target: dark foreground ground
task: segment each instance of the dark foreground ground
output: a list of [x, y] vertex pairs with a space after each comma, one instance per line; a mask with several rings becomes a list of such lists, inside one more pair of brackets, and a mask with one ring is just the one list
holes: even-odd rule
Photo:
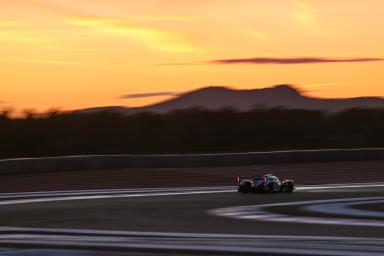
[[80, 170], [69, 172], [60, 172], [53, 170], [49, 172], [37, 173], [28, 174], [28, 169], [24, 173], [9, 175], [0, 175], [0, 192], [40, 191], [78, 189], [123, 188], [154, 187], [206, 186], [235, 185], [235, 177], [239, 175], [244, 177], [248, 177], [258, 174], [272, 173], [281, 178], [285, 178], [294, 179], [297, 184], [314, 184], [337, 183], [360, 182], [375, 182], [384, 180], [384, 161], [368, 161], [364, 162], [343, 162], [321, 163], [277, 164], [269, 164], [249, 166], [204, 168], [150, 169], [135, 169], [94, 171]]

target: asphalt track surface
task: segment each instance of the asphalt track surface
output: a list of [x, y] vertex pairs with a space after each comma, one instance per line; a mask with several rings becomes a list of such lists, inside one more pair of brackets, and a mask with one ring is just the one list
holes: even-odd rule
[[[237, 193], [235, 187], [214, 187], [108, 190], [68, 191], [26, 193], [4, 193], [0, 195], [0, 247], [24, 248], [18, 255], [26, 255], [26, 248], [48, 249], [57, 251], [28, 251], [29, 255], [36, 253], [40, 255], [96, 255], [95, 251], [106, 250], [110, 256], [112, 251], [123, 253], [141, 252], [145, 255], [177, 253], [177, 255], [195, 254], [220, 255], [224, 254], [275, 255], [384, 255], [384, 221], [382, 208], [384, 200], [384, 183], [368, 183], [366, 184], [346, 184], [299, 187], [294, 194], [245, 194]], [[8, 251], [4, 249], [8, 253], [2, 255], [13, 255], [15, 249]], [[71, 249], [77, 251], [63, 251], [63, 249]]]

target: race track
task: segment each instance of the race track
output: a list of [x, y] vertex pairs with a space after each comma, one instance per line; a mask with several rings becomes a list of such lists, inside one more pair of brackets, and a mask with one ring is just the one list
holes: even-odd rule
[[172, 253], [179, 255], [201, 254], [206, 255], [238, 254], [261, 255], [383, 255], [384, 251], [384, 183], [366, 183], [362, 184], [345, 184], [306, 186], [299, 187], [294, 194], [237, 194], [235, 187], [208, 187], [141, 189], [123, 189], [21, 193], [0, 194], [0, 247], [10, 255], [21, 253], [44, 255], [96, 255], [94, 251], [106, 251], [126, 255], [168, 255]]

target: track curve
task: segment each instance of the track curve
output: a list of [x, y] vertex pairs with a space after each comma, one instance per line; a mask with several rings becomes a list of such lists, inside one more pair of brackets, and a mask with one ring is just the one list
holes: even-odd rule
[[[360, 205], [378, 203], [384, 202], [384, 196], [378, 197], [369, 197], [349, 198], [325, 200], [303, 201], [287, 203], [266, 204], [262, 205], [243, 206], [211, 210], [209, 213], [218, 216], [250, 220], [259, 220], [275, 222], [304, 223], [318, 224], [337, 225], [365, 226], [380, 227], [384, 227], [384, 215], [382, 212], [378, 212], [363, 210], [358, 210], [345, 208], [345, 206], [354, 205]], [[301, 207], [308, 211], [317, 212], [328, 214], [340, 215], [344, 216], [338, 218], [334, 217], [310, 216], [306, 216], [302, 214], [298, 215], [279, 214], [269, 210], [271, 208], [284, 207], [291, 206]], [[381, 220], [364, 219], [362, 217], [377, 217]], [[346, 218], [345, 215], [357, 216], [362, 218]]]
[[[208, 215], [213, 209], [238, 205], [249, 207], [257, 202], [258, 206], [275, 204], [275, 208], [284, 205], [298, 205], [302, 206], [302, 202], [317, 201], [323, 198], [334, 203], [345, 202], [347, 197], [356, 197], [353, 202], [367, 200], [371, 203], [382, 198], [384, 191], [384, 183], [370, 184], [336, 184], [299, 187], [297, 192], [292, 194], [244, 195], [234, 192], [234, 187], [211, 187], [110, 190], [64, 191], [27, 193], [9, 193], [0, 195], [0, 235], [0, 246], [49, 248], [120, 251], [140, 251], [151, 252], [221, 254], [230, 253], [245, 254], [304, 255], [362, 255], [382, 255], [384, 251], [384, 228], [379, 225], [371, 226], [339, 225], [330, 226], [326, 223], [319, 224], [299, 223], [281, 223], [275, 224], [265, 216], [254, 223], [243, 218], [237, 219], [224, 218]], [[333, 244], [333, 249], [326, 248], [325, 244]], [[297, 214], [303, 214], [302, 208]]]

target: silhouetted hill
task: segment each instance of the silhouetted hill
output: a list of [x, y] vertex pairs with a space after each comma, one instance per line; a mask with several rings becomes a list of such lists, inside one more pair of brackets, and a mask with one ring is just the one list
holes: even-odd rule
[[[246, 111], [254, 109], [264, 109], [280, 107], [282, 108], [293, 109], [318, 110], [335, 112], [353, 108], [384, 108], [384, 99], [379, 97], [362, 97], [338, 99], [319, 98], [309, 97], [303, 94], [301, 91], [290, 85], [278, 85], [273, 87], [260, 89], [242, 90], [233, 89], [226, 87], [218, 86], [214, 86], [202, 88], [182, 94], [175, 98], [148, 106], [136, 108], [113, 107], [109, 107], [104, 110], [112, 111], [115, 110], [119, 112], [134, 113], [147, 111], [159, 113], [164, 113], [176, 110], [192, 108], [196, 107], [211, 110], [217, 110], [225, 108], [231, 108], [238, 111]], [[103, 110], [103, 108], [89, 109], [95, 111]]]
[[212, 110], [216, 110], [224, 108], [232, 108], [241, 111], [245, 111], [257, 108], [270, 108], [281, 107], [291, 109], [323, 110], [328, 111], [339, 111], [354, 108], [384, 108], [384, 99], [377, 97], [364, 97], [340, 99], [325, 99], [308, 97], [304, 95], [297, 89], [289, 85], [279, 85], [269, 88], [246, 90], [237, 90], [224, 87], [209, 87], [203, 88], [183, 94], [176, 98], [167, 101], [136, 109], [136, 111], [150, 111], [163, 113], [178, 109], [183, 109], [196, 107], [200, 107]]

